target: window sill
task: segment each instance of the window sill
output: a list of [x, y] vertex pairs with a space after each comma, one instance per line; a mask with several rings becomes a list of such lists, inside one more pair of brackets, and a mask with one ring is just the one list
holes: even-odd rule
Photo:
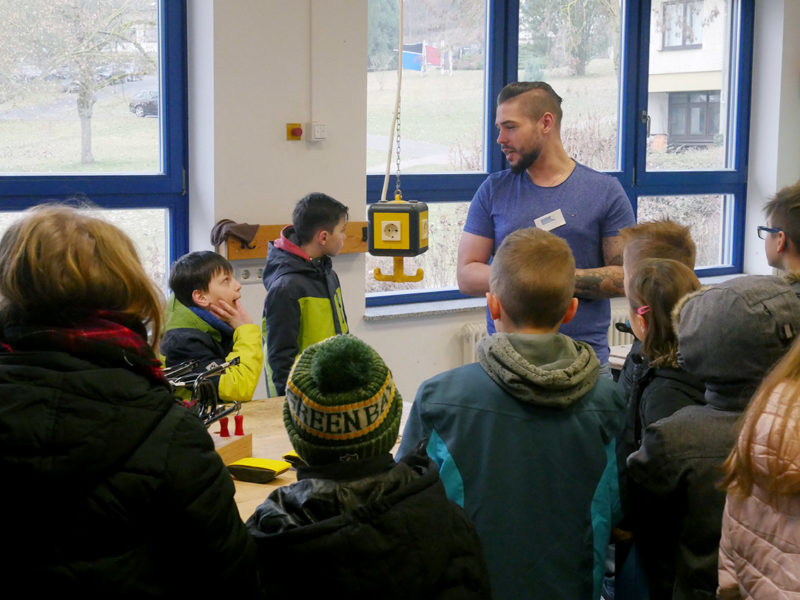
[[733, 274], [721, 275], [702, 277], [699, 278], [700, 283], [704, 286], [709, 286], [721, 283], [734, 278], [740, 277], [746, 275], [743, 273], [737, 273]]
[[[462, 312], [484, 312], [486, 308], [486, 298], [472, 298], [426, 302], [389, 305], [385, 306], [367, 307], [364, 314], [364, 321], [381, 321], [385, 320], [424, 317], [432, 317]], [[732, 278], [741, 276], [741, 274], [722, 275], [700, 278], [701, 283], [705, 286], [717, 284]], [[612, 298], [612, 310], [624, 306], [624, 297]]]
[[462, 312], [477, 311], [485, 312], [486, 304], [486, 298], [472, 298], [425, 302], [382, 306], [366, 307], [364, 315], [364, 321], [377, 321], [401, 318], [418, 317], [429, 317]]

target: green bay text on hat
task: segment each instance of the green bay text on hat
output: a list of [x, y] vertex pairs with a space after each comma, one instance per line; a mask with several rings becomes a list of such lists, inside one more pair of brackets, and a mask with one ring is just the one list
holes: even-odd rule
[[358, 460], [390, 452], [397, 440], [402, 412], [402, 399], [396, 388], [390, 371], [376, 351], [353, 335], [346, 334], [332, 337], [306, 348], [296, 361], [289, 375], [283, 412], [285, 425], [294, 449], [307, 464], [316, 465]]

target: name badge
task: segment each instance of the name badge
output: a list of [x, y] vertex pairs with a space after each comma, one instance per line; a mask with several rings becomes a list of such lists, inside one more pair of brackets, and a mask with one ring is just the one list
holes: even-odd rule
[[566, 224], [565, 219], [560, 208], [534, 220], [535, 227], [542, 229], [546, 231], [550, 231]]

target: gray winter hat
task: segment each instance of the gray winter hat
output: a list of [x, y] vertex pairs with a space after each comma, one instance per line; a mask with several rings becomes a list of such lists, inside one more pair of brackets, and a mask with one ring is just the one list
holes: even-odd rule
[[757, 385], [777, 361], [783, 356], [794, 339], [800, 332], [800, 301], [788, 284], [775, 276], [745, 275], [692, 293], [679, 302], [673, 314], [679, 345], [678, 362], [685, 370], [701, 379], [706, 385], [723, 384]]

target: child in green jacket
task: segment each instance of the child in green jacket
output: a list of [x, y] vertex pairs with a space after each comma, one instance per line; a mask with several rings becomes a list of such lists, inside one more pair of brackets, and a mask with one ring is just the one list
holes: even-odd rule
[[241, 302], [241, 285], [233, 276], [233, 269], [229, 261], [220, 255], [210, 251], [199, 251], [186, 254], [173, 264], [169, 284], [174, 294], [168, 299], [166, 332], [161, 346], [167, 368], [189, 360], [198, 360], [201, 369], [215, 362], [219, 364], [239, 357], [239, 364], [228, 368], [217, 380], [218, 395], [221, 401], [251, 401], [259, 379], [262, 356], [260, 331]]

